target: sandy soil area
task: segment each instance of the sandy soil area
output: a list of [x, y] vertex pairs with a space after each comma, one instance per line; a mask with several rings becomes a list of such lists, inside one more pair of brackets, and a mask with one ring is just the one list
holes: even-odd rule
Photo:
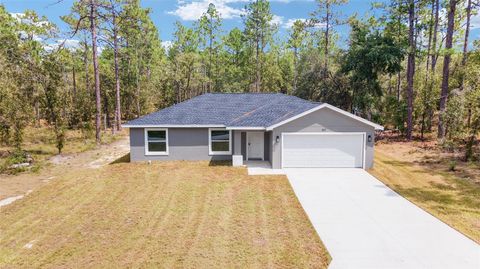
[[37, 172], [27, 172], [14, 175], [0, 175], [0, 201], [8, 198], [22, 196], [30, 192], [56, 178], [74, 169], [96, 169], [113, 162], [123, 157], [129, 153], [128, 136], [109, 144], [100, 146], [96, 149], [80, 153], [55, 155], [48, 161], [47, 165]]

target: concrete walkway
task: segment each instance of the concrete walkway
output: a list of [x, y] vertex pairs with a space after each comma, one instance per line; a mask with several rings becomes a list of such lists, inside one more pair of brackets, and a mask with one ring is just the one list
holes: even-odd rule
[[333, 258], [330, 268], [364, 268], [375, 269], [400, 268], [465, 269], [469, 268], [480, 269], [480, 246], [465, 236], [416, 206], [396, 193], [362, 169], [284, 169], [295, 192], [317, 232]]

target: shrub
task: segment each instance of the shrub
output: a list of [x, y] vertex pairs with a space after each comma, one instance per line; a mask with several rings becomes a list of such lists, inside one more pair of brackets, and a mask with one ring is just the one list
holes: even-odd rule
[[448, 168], [449, 166], [449, 171], [455, 171], [456, 169], [457, 162], [454, 160], [450, 161]]

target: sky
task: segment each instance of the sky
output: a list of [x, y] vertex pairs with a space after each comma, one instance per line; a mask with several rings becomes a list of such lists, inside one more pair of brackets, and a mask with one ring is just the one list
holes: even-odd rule
[[[240, 16], [248, 0], [141, 0], [141, 6], [151, 8], [151, 18], [159, 30], [161, 40], [166, 44], [171, 41], [174, 30], [174, 22], [179, 21], [187, 25], [191, 25], [196, 20], [206, 11], [209, 3], [214, 3], [222, 17], [223, 21], [223, 30], [227, 31], [235, 27], [242, 28], [242, 20]], [[21, 13], [28, 9], [34, 10], [40, 15], [46, 16], [49, 20], [57, 25], [63, 33], [67, 33], [69, 30], [66, 24], [61, 21], [60, 16], [68, 14], [74, 0], [0, 0], [0, 4], [3, 4], [9, 13]], [[288, 31], [294, 20], [299, 19], [306, 19], [310, 17], [310, 13], [315, 9], [315, 0], [271, 0], [271, 9], [274, 16], [274, 22], [279, 23], [279, 38], [286, 38]], [[345, 17], [357, 14], [361, 17], [368, 15], [374, 15], [375, 11], [371, 9], [371, 2], [376, 2], [389, 1], [387, 0], [351, 0], [346, 4], [335, 11]], [[480, 39], [480, 16], [476, 15], [473, 19], [472, 39]], [[348, 26], [337, 26], [335, 29], [340, 35], [340, 45], [344, 46], [348, 37]]]

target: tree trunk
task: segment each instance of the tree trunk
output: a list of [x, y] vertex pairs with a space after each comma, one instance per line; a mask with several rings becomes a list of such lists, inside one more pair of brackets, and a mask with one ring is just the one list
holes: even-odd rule
[[37, 97], [34, 103], [35, 122], [35, 126], [36, 128], [40, 127], [40, 117], [41, 119], [40, 112], [40, 103], [38, 99]]
[[257, 35], [256, 46], [256, 65], [255, 82], [255, 92], [259, 92], [259, 85], [260, 71], [259, 64], [260, 58], [259, 60], [260, 52], [260, 41]]
[[415, 54], [416, 46], [414, 38], [415, 26], [414, 19], [415, 21], [415, 5], [414, 0], [409, 0], [409, 11], [408, 9], [409, 17], [409, 47], [407, 69], [407, 126], [406, 135], [408, 140], [412, 140], [413, 122], [413, 94], [414, 90], [413, 88], [415, 69]]
[[400, 100], [401, 86], [401, 71], [398, 71], [397, 76], [397, 94], [396, 92], [397, 102], [401, 101]]
[[324, 73], [325, 78], [328, 68], [329, 47], [329, 42], [330, 14], [330, 3], [328, 0], [326, 3], [326, 19], [325, 38], [325, 54]]
[[293, 69], [294, 67], [293, 87], [293, 89], [292, 90], [294, 95], [296, 93], [297, 87], [297, 79], [298, 73], [297, 66], [298, 48], [296, 47], [294, 47], [294, 60], [293, 58], [294, 63], [292, 64], [294, 64]]
[[72, 69], [72, 76], [73, 96], [73, 100], [74, 106], [76, 106], [77, 96], [76, 78], [75, 66], [73, 66]]
[[[433, 8], [435, 13], [434, 18], [433, 27], [432, 40], [430, 57], [431, 59], [431, 65], [430, 70], [431, 72], [429, 89], [430, 91], [433, 89], [434, 85], [434, 81], [436, 69], [436, 63], [438, 58], [437, 41], [438, 33], [439, 13], [439, 9], [440, 5], [439, 0], [434, 0], [434, 6], [432, 6], [432, 10]], [[434, 114], [434, 109], [430, 108], [429, 112], [428, 110], [428, 115], [427, 126], [426, 128], [428, 132], [432, 132], [432, 125]]]
[[[397, 74], [397, 102], [400, 102], [401, 84], [401, 70], [399, 70]], [[402, 16], [398, 15], [398, 21], [397, 19], [398, 27], [398, 35], [400, 38], [401, 34], [401, 17]]]
[[114, 10], [113, 13], [113, 31], [114, 57], [115, 79], [115, 102], [114, 121], [114, 125], [112, 129], [112, 130], [114, 134], [116, 130], [121, 130], [121, 113], [120, 80], [119, 75], [118, 52], [118, 31], [116, 21], [116, 15]]
[[[471, 16], [471, 4], [472, 6], [471, 0], [468, 0], [467, 4], [466, 13], [466, 18], [465, 35], [464, 40], [463, 49], [462, 66], [465, 66], [467, 62], [468, 45], [469, 37], [470, 26]], [[462, 89], [463, 87], [463, 79], [462, 81]]]
[[111, 125], [110, 120], [110, 113], [108, 103], [108, 94], [106, 90], [105, 89], [104, 96], [104, 108], [103, 106], [104, 112], [104, 131], [106, 131], [108, 127], [112, 126]]
[[88, 49], [87, 38], [85, 37], [84, 49], [85, 49], [84, 53], [84, 57], [85, 75], [85, 84], [87, 92], [90, 92], [90, 83], [89, 76], [88, 59]]
[[439, 13], [439, 0], [435, 0], [435, 16], [433, 29], [432, 44], [432, 48], [433, 52], [431, 55], [431, 63], [432, 79], [435, 72], [437, 57], [437, 39], [438, 33]]
[[[139, 67], [140, 58], [138, 55], [138, 47], [136, 47], [135, 50], [135, 54], [137, 59], [136, 66], [136, 94], [135, 92], [136, 98], [136, 103], [137, 117], [140, 117], [141, 115], [140, 96], [140, 83], [139, 79], [140, 75], [140, 65]], [[138, 45], [137, 43], [136, 46]]]
[[[465, 32], [463, 48], [462, 67], [465, 68], [467, 63], [468, 53], [468, 45], [470, 28], [471, 14], [471, 4], [472, 6], [471, 0], [467, 0], [466, 15], [466, 21]], [[464, 71], [461, 75], [460, 89], [462, 92], [464, 88], [465, 78]]]
[[212, 66], [212, 59], [213, 41], [212, 30], [210, 30], [209, 43], [209, 58], [208, 75], [208, 91], [211, 92], [212, 92], [212, 76], [211, 72]]
[[90, 17], [89, 15], [90, 23], [90, 27], [92, 42], [92, 55], [94, 71], [95, 93], [96, 106], [95, 127], [95, 132], [97, 146], [101, 141], [100, 133], [101, 131], [101, 99], [99, 70], [98, 63], [97, 48], [96, 17], [96, 13], [97, 5], [96, 0], [90, 0]]
[[445, 47], [447, 51], [444, 57], [443, 70], [443, 74], [441, 87], [440, 102], [439, 110], [440, 110], [439, 116], [438, 127], [438, 133], [437, 135], [439, 139], [443, 139], [445, 135], [445, 130], [444, 115], [446, 111], [446, 105], [448, 96], [449, 76], [449, 70], [451, 58], [450, 51], [452, 47], [453, 33], [454, 29], [455, 15], [457, 0], [450, 0], [449, 2], [448, 17], [447, 30]]
[[76, 76], [76, 72], [74, 64], [72, 67], [72, 110], [71, 112], [72, 116], [70, 121], [69, 122], [70, 127], [74, 127], [78, 126], [79, 118], [78, 108], [77, 101], [77, 93]]
[[437, 0], [432, 0], [431, 7], [431, 11], [429, 24], [428, 33], [427, 53], [426, 66], [425, 85], [426, 85], [429, 79], [429, 71], [431, 55], [431, 46], [432, 42], [433, 28], [435, 13], [435, 1]]
[[477, 133], [480, 127], [480, 118], [477, 118], [475, 122], [473, 123], [470, 136], [467, 142], [465, 152], [465, 161], [469, 161], [473, 156], [473, 147], [476, 139]]

